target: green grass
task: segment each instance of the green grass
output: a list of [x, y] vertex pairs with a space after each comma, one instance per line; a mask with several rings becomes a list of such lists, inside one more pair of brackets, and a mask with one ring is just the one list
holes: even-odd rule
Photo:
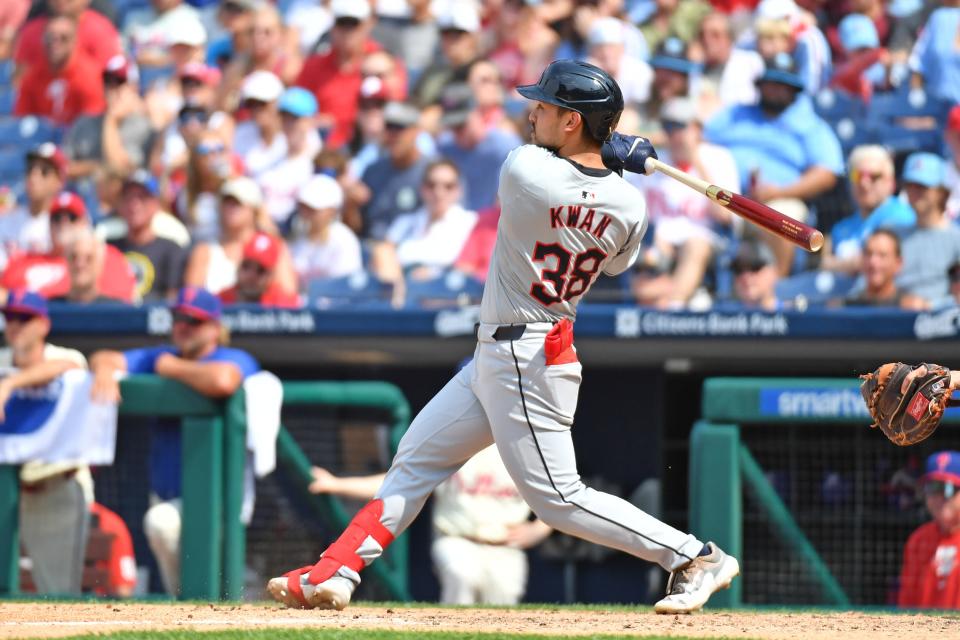
[[[194, 631], [138, 631], [72, 636], [63, 640], [271, 640], [474, 640], [621, 640], [625, 636], [604, 634], [583, 636], [489, 633], [374, 630], [351, 629], [345, 630], [311, 629], [275, 629], [198, 632]], [[642, 640], [724, 640], [724, 638], [695, 638], [672, 636], [630, 636]]]

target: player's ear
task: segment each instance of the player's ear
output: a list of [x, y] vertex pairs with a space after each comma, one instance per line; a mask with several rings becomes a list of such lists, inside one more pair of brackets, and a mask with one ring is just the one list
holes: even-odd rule
[[579, 112], [571, 110], [567, 110], [563, 129], [568, 132], [573, 132], [576, 128], [578, 123], [583, 123], [582, 115]]

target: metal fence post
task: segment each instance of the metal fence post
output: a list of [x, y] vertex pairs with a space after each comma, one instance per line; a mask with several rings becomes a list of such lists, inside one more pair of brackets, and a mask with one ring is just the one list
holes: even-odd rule
[[16, 595], [19, 590], [19, 481], [18, 477], [19, 467], [10, 465], [0, 465], [0, 594], [7, 595]]
[[226, 600], [241, 600], [244, 581], [246, 546], [246, 526], [240, 521], [243, 502], [247, 453], [246, 448], [246, 408], [245, 393], [242, 387], [225, 404], [223, 452], [223, 516], [224, 520], [222, 552], [223, 578], [221, 589], [222, 598]]
[[218, 600], [220, 596], [221, 572], [221, 554], [223, 499], [223, 417], [185, 417], [182, 423], [182, 461], [181, 466], [182, 492], [181, 579], [181, 599]]

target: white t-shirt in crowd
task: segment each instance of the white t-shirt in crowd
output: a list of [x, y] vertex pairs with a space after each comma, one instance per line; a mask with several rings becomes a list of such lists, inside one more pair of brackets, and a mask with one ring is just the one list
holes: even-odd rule
[[402, 268], [421, 265], [443, 268], [450, 266], [454, 263], [476, 222], [477, 214], [458, 205], [454, 205], [437, 221], [431, 222], [429, 214], [423, 209], [399, 216], [391, 225], [386, 235], [386, 239], [397, 247], [397, 257]]
[[256, 179], [263, 192], [266, 209], [272, 219], [279, 225], [285, 223], [296, 207], [298, 189], [311, 178], [314, 172], [313, 158], [316, 153], [305, 153], [298, 156], [285, 158], [271, 168], [259, 174]]
[[4, 269], [12, 256], [18, 253], [48, 253], [51, 245], [50, 236], [49, 213], [44, 211], [33, 217], [26, 206], [19, 206], [5, 215], [0, 216], [0, 270]]
[[133, 12], [126, 21], [124, 33], [129, 39], [131, 49], [137, 54], [144, 50], [166, 50], [173, 36], [185, 32], [193, 32], [199, 28], [204, 29], [199, 14], [195, 8], [185, 2], [159, 15], [152, 10]]
[[277, 133], [269, 145], [265, 144], [255, 123], [250, 120], [237, 125], [235, 129], [233, 151], [242, 158], [248, 174], [256, 180], [264, 172], [280, 163], [287, 155], [287, 142], [284, 133]]
[[293, 264], [300, 282], [305, 286], [310, 280], [336, 278], [353, 274], [362, 270], [362, 259], [360, 242], [352, 230], [340, 221], [333, 221], [326, 242], [318, 243], [302, 237], [291, 244], [290, 248]]

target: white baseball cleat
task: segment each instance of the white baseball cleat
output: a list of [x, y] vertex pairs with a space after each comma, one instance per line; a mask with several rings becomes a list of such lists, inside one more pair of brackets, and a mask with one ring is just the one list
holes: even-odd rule
[[347, 579], [339, 576], [334, 576], [317, 585], [310, 584], [307, 579], [308, 573], [304, 572], [299, 577], [299, 594], [296, 588], [290, 588], [290, 580], [296, 580], [297, 576], [284, 576], [271, 579], [268, 583], [267, 590], [275, 600], [284, 604], [290, 608], [315, 609], [331, 609], [342, 610], [349, 604], [354, 588], [354, 583]]
[[671, 573], [667, 586], [667, 595], [655, 604], [654, 608], [657, 614], [685, 614], [701, 609], [715, 591], [728, 588], [733, 580], [740, 572], [738, 561], [724, 552], [712, 542], [707, 542], [711, 554], [697, 557], [686, 566]]

